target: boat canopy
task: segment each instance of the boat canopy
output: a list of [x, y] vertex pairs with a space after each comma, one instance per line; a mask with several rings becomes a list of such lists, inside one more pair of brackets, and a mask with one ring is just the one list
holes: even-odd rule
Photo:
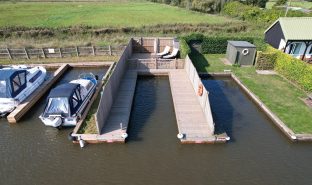
[[13, 98], [17, 96], [20, 92], [26, 88], [27, 84], [26, 79], [27, 71], [22, 69], [1, 69], [0, 72], [0, 98]]
[[48, 97], [48, 103], [44, 113], [44, 116], [55, 115], [61, 115], [65, 117], [70, 116], [76, 112], [82, 103], [82, 100], [80, 92], [80, 84], [72, 83], [67, 83], [57, 86], [56, 88], [52, 89]]

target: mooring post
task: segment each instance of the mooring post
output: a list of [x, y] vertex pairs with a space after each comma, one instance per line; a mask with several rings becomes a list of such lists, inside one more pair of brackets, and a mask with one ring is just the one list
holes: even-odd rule
[[120, 125], [120, 130], [123, 130], [123, 126], [121, 122]]

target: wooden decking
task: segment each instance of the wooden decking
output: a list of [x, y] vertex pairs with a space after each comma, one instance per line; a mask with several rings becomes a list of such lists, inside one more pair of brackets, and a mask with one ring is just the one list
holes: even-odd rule
[[[110, 114], [102, 130], [101, 134], [97, 136], [97, 140], [101, 142], [125, 142], [125, 138], [122, 137], [122, 134], [127, 132], [128, 125], [131, 111], [133, 98], [135, 90], [136, 83], [137, 77], [137, 71], [128, 70], [123, 77], [119, 87], [119, 91], [117, 97], [114, 101], [113, 105], [110, 111]], [[122, 130], [121, 127], [121, 122], [122, 124]]]
[[199, 103], [199, 101], [185, 70], [183, 68], [178, 70], [174, 70], [170, 71], [169, 76], [170, 83], [171, 89], [174, 105], [177, 122], [179, 132], [185, 136], [181, 140], [182, 143], [204, 143], [215, 142], [216, 138], [215, 136], [211, 134], [212, 132], [209, 127], [203, 111]]
[[26, 114], [29, 109], [46, 93], [52, 86], [65, 72], [69, 67], [69, 65], [68, 64], [64, 64], [56, 70], [52, 76], [39, 87], [38, 88], [38, 89], [22, 103], [18, 106], [17, 106], [15, 110], [7, 116], [7, 119], [9, 123], [15, 123], [21, 119], [24, 114]]

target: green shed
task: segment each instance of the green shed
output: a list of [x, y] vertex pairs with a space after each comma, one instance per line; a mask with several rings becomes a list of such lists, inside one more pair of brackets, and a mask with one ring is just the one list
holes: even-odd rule
[[255, 60], [256, 50], [256, 46], [246, 41], [228, 41], [227, 49], [226, 53], [226, 57], [230, 63], [234, 64], [245, 65], [253, 65]]

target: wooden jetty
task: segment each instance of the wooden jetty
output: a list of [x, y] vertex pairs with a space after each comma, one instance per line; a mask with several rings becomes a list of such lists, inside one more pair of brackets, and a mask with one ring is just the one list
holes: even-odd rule
[[7, 117], [8, 122], [11, 123], [15, 123], [21, 119], [27, 112], [29, 110], [30, 110], [37, 101], [51, 88], [53, 84], [57, 82], [57, 81], [65, 72], [70, 66], [68, 64], [64, 64], [56, 70], [51, 77], [47, 80], [30, 96], [22, 103], [15, 108], [13, 112], [10, 113]]
[[137, 71], [128, 70], [123, 77], [121, 82], [119, 88], [118, 94], [110, 110], [110, 114], [101, 131], [100, 135], [97, 136], [97, 140], [100, 142], [106, 142], [110, 143], [115, 142], [125, 142], [126, 137], [122, 137], [127, 131], [132, 105], [135, 89], [137, 78]]
[[197, 97], [198, 95], [194, 92], [192, 84], [189, 79], [185, 70], [183, 69], [178, 69], [170, 72], [169, 76], [170, 84], [174, 106], [178, 128], [180, 134], [183, 134], [183, 138], [181, 138], [181, 143], [196, 143], [215, 142], [216, 139], [208, 123]]

